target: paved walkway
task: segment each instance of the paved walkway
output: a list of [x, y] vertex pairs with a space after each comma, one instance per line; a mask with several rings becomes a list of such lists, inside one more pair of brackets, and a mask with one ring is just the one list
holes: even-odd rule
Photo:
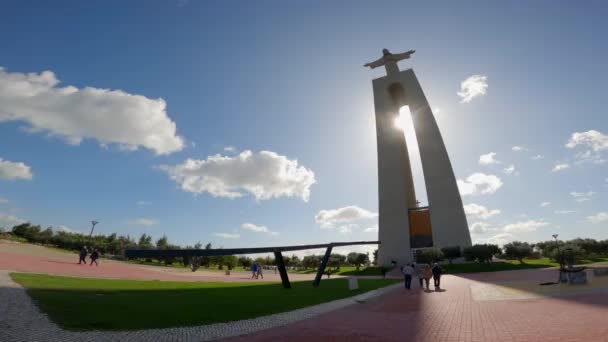
[[483, 284], [492, 291], [513, 288], [520, 292], [525, 287], [534, 288], [539, 282], [555, 280], [556, 270], [527, 270], [477, 274], [465, 277], [443, 276], [444, 292], [424, 292], [418, 288], [411, 291], [399, 290], [359, 305], [351, 306], [301, 322], [283, 327], [267, 330], [251, 335], [228, 339], [229, 341], [450, 341], [608, 341], [608, 288], [566, 286], [565, 291], [548, 296], [535, 295], [527, 299], [505, 296], [488, 300], [475, 300], [476, 286]]
[[[540, 286], [541, 282], [554, 281], [557, 277], [556, 269], [512, 271], [442, 277], [445, 291], [428, 293], [416, 288], [411, 291], [393, 287], [366, 294], [362, 297], [341, 300], [291, 312], [236, 322], [195, 327], [124, 332], [69, 332], [60, 329], [38, 310], [24, 290], [11, 280], [7, 271], [0, 271], [0, 341], [199, 341], [224, 338], [228, 341], [501, 341], [608, 341], [608, 277], [590, 277], [589, 285], [577, 286], [560, 285]], [[168, 268], [151, 267], [104, 261], [100, 267], [79, 266], [74, 264], [72, 254], [59, 255], [39, 246], [25, 252], [19, 248], [0, 244], [0, 270], [14, 270], [91, 277], [204, 281], [229, 278], [233, 281], [246, 281], [245, 276], [197, 275]]]

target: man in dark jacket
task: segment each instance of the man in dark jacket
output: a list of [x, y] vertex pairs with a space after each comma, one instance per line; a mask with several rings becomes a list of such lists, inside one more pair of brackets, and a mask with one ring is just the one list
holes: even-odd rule
[[434, 282], [434, 286], [436, 290], [440, 289], [440, 277], [441, 279], [442, 270], [438, 263], [434, 263], [432, 269], [433, 278]]
[[85, 246], [83, 246], [79, 253], [79, 263], [77, 264], [81, 264], [84, 263], [85, 265], [87, 264], [86, 259], [86, 257], [88, 253], [87, 247]]

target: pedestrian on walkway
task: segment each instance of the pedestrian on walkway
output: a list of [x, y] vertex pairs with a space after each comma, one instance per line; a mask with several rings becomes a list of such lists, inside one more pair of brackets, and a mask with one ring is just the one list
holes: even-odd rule
[[405, 285], [405, 289], [410, 290], [412, 278], [414, 271], [413, 267], [408, 263], [405, 267], [402, 268], [402, 271], [404, 275]]
[[432, 272], [433, 276], [435, 290], [439, 290], [440, 288], [440, 280], [442, 273], [442, 269], [439, 265], [438, 263], [434, 263], [432, 268]]
[[257, 279], [257, 264], [253, 263], [251, 267], [252, 275], [251, 279]]
[[430, 291], [430, 280], [432, 276], [432, 268], [430, 263], [424, 266], [424, 279], [427, 291]]
[[424, 274], [423, 269], [423, 265], [414, 263], [412, 265], [413, 269], [414, 267], [415, 272], [414, 272], [419, 282], [421, 290], [422, 289], [424, 288], [423, 284]]
[[263, 269], [261, 264], [258, 264], [257, 267], [257, 274], [256, 279], [261, 277], [262, 280], [263, 278]]
[[87, 264], [86, 259], [86, 257], [88, 253], [87, 247], [85, 246], [83, 246], [79, 253], [79, 263], [77, 264], [83, 264], [84, 262], [85, 266]]
[[91, 257], [91, 261], [90, 265], [91, 267], [94, 262], [98, 267], [98, 263], [97, 260], [99, 256], [99, 252], [98, 248], [95, 248], [91, 254], [90, 259]]

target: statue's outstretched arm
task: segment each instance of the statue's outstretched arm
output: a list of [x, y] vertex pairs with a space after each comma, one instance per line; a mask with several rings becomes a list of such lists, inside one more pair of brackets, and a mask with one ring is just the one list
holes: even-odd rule
[[373, 69], [377, 67], [381, 66], [385, 64], [384, 58], [381, 58], [377, 60], [369, 63], [367, 63], [363, 66], [365, 67], [369, 67]]
[[415, 53], [415, 50], [409, 50], [409, 51], [402, 53], [397, 54], [393, 54], [393, 57], [397, 60], [401, 60], [410, 58], [411, 55]]

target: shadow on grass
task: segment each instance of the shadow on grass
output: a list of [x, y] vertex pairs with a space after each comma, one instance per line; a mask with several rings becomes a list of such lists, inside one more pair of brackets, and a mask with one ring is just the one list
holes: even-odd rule
[[355, 295], [395, 283], [395, 280], [367, 279], [359, 281], [360, 290], [348, 291], [347, 279], [336, 279], [324, 280], [319, 288], [313, 288], [310, 282], [292, 282], [293, 289], [283, 289], [280, 283], [243, 284], [235, 283], [190, 283], [85, 279], [41, 275], [13, 274], [14, 280], [26, 287], [28, 293], [40, 308], [56, 323], [65, 329], [74, 330], [98, 329], [103, 330], [127, 330], [191, 326], [245, 319], [297, 309]]

